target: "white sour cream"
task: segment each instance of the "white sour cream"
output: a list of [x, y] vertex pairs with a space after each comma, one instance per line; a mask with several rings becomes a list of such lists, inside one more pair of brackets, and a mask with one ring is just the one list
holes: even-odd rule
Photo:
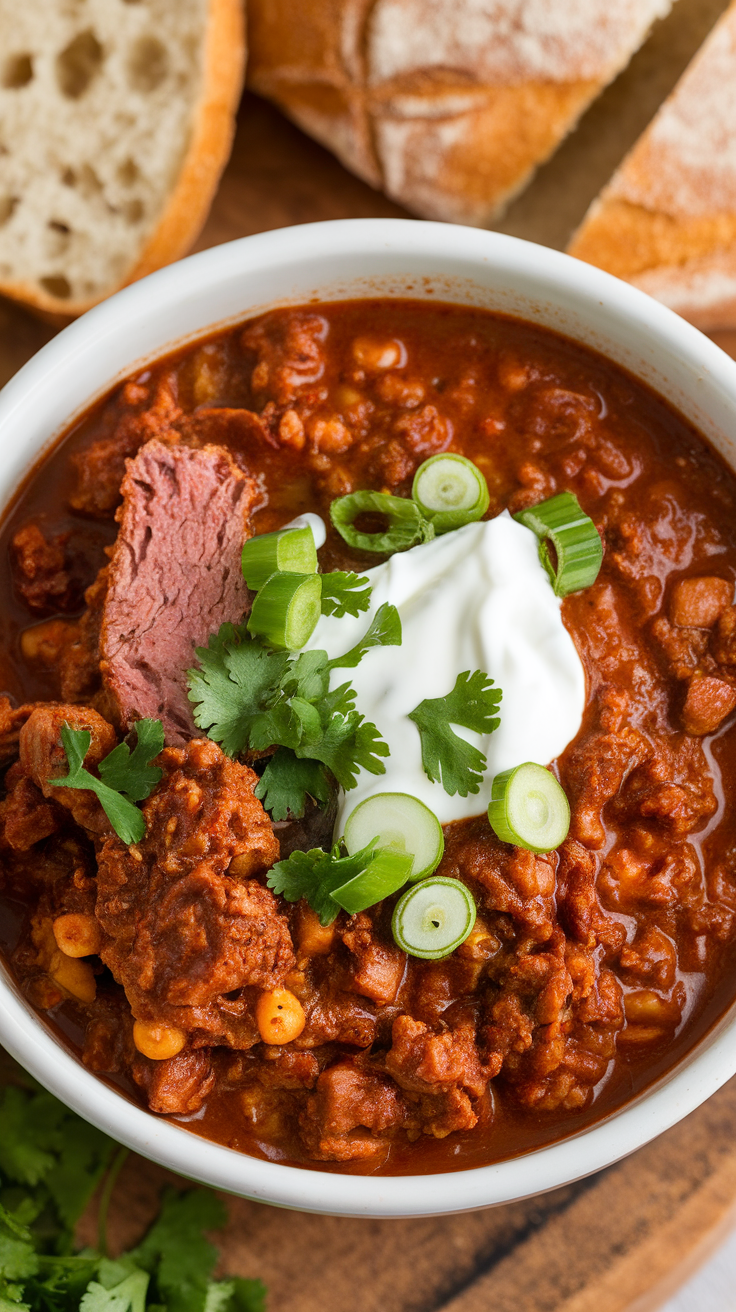
[[[376, 776], [361, 770], [356, 787], [341, 796], [336, 833], [340, 833], [349, 814], [358, 803], [379, 792], [405, 792], [423, 801], [443, 823], [483, 813], [489, 802], [492, 779], [497, 773], [529, 760], [546, 765], [561, 753], [579, 730], [585, 703], [585, 676], [578, 652], [561, 619], [561, 605], [539, 560], [536, 536], [505, 513], [490, 521], [477, 522], [396, 555], [367, 573], [372, 587], [370, 611], [357, 617], [322, 617], [306, 648], [326, 650], [331, 658], [344, 654], [362, 637], [378, 607], [386, 601], [397, 607], [402, 621], [402, 646], [369, 650], [356, 669], [336, 669], [331, 676], [331, 688], [350, 679], [357, 693], [357, 709], [378, 727], [390, 750], [385, 774]], [[432, 783], [423, 771], [419, 730], [407, 716], [423, 699], [447, 696], [459, 672], [484, 670], [502, 691], [499, 728], [487, 736], [453, 725], [454, 732], [480, 748], [487, 758], [487, 771], [478, 793], [451, 797], [440, 783]]]

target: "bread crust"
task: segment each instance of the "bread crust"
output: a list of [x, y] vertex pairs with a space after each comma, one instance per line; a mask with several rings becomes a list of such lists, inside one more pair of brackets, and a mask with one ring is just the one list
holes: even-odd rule
[[124, 277], [93, 297], [74, 300], [56, 298], [32, 282], [0, 281], [0, 294], [29, 306], [56, 326], [67, 323], [116, 291], [184, 255], [197, 237], [206, 219], [223, 169], [229, 157], [235, 130], [235, 117], [244, 81], [246, 53], [245, 15], [242, 0], [208, 0], [208, 18], [204, 53], [201, 93], [193, 112], [193, 128], [190, 141], [175, 184], [166, 203], [137, 258]]
[[703, 329], [720, 329], [736, 327], [736, 0], [732, 2], [672, 93], [589, 210], [569, 246], [569, 253], [642, 288]]
[[275, 101], [296, 123], [335, 152], [348, 168], [421, 216], [482, 226], [493, 221], [575, 124], [590, 102], [629, 60], [654, 19], [667, 13], [671, 0], [612, 0], [605, 5], [583, 0], [456, 0], [452, 7], [444, 0], [249, 0], [249, 84], [253, 89]]

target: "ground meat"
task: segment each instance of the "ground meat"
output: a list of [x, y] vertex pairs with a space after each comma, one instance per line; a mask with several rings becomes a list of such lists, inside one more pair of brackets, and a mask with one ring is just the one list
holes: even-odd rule
[[137, 1054], [132, 1065], [132, 1074], [137, 1084], [145, 1091], [151, 1110], [161, 1114], [191, 1114], [201, 1109], [215, 1083], [215, 1073], [209, 1052], [201, 1049], [196, 1051], [186, 1050], [174, 1057], [158, 1061], [151, 1061]]
[[310, 1097], [300, 1119], [302, 1137], [310, 1156], [318, 1160], [347, 1161], [372, 1157], [383, 1148], [382, 1138], [385, 1133], [400, 1126], [406, 1117], [404, 1106], [395, 1085], [387, 1078], [375, 1073], [362, 1071], [352, 1062], [340, 1062], [330, 1067], [320, 1075], [314, 1092]]
[[67, 567], [66, 546], [69, 534], [60, 534], [48, 540], [38, 525], [32, 521], [15, 532], [11, 544], [11, 561], [16, 589], [32, 611], [41, 614], [65, 609], [74, 602], [74, 585]]
[[120, 529], [111, 564], [101, 632], [101, 667], [105, 688], [118, 706], [121, 721], [127, 725], [138, 716], [163, 720], [167, 744], [181, 743], [196, 733], [187, 694], [186, 672], [195, 662], [194, 648], [205, 643], [224, 621], [240, 622], [250, 600], [239, 563], [244, 541], [249, 535], [248, 517], [258, 493], [255, 482], [240, 472], [225, 449], [211, 446], [196, 450], [150, 442], [129, 465], [122, 487], [124, 501], [120, 516]]
[[61, 651], [59, 665], [61, 695], [65, 701], [95, 701], [109, 718], [115, 720], [117, 709], [103, 692], [100, 671], [100, 633], [104, 604], [107, 594], [109, 569], [105, 565], [85, 594], [86, 609], [78, 621], [75, 634]]
[[176, 424], [183, 416], [176, 399], [176, 381], [174, 376], [166, 373], [159, 381], [151, 405], [144, 404], [150, 399], [148, 386], [130, 382], [122, 390], [122, 402], [126, 407], [111, 432], [70, 458], [77, 475], [76, 486], [70, 498], [70, 504], [74, 510], [96, 517], [106, 517], [112, 514], [120, 500], [126, 460], [134, 455], [143, 444], [153, 439], [161, 441], [177, 441], [179, 434]]
[[255, 879], [246, 877], [269, 867], [278, 856], [278, 846], [263, 808], [252, 793], [257, 778], [248, 768], [229, 761], [213, 742], [196, 740], [181, 749], [166, 749], [159, 759], [165, 776], [142, 807], [146, 822], [146, 837], [130, 850], [116, 837], [107, 838], [99, 854], [96, 913], [106, 937], [100, 954], [126, 992], [135, 1019], [170, 1024], [190, 1034], [198, 1047], [212, 1042], [247, 1047], [258, 1039], [249, 991], [280, 985], [295, 962], [288, 927], [273, 895]]

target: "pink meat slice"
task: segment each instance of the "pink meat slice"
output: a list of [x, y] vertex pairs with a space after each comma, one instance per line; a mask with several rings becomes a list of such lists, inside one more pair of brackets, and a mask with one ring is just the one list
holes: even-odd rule
[[162, 720], [167, 745], [179, 745], [197, 735], [187, 694], [187, 670], [195, 664], [195, 646], [203, 646], [224, 621], [239, 623], [250, 608], [250, 594], [243, 579], [240, 562], [243, 543], [251, 534], [249, 515], [260, 494], [255, 480], [238, 469], [226, 449], [212, 445], [197, 449], [151, 440], [129, 461], [122, 485], [123, 503], [118, 513], [120, 528], [112, 559], [101, 631], [101, 668], [104, 684], [126, 726], [140, 716]]

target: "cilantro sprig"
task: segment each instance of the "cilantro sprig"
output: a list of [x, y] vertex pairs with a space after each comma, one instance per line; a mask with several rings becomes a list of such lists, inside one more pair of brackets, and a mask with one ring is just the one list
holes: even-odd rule
[[367, 577], [358, 575], [352, 572], [336, 571], [321, 574], [322, 615], [340, 618], [347, 614], [356, 617], [369, 609], [371, 589]]
[[166, 1191], [159, 1215], [140, 1244], [112, 1261], [106, 1254], [104, 1202], [100, 1204], [101, 1248], [75, 1252], [74, 1228], [105, 1174], [104, 1197], [127, 1153], [44, 1091], [8, 1085], [0, 1094], [0, 1308], [4, 1312], [216, 1312], [264, 1312], [265, 1288], [260, 1281], [240, 1278], [211, 1280], [218, 1251], [202, 1232], [222, 1227], [227, 1219], [224, 1206], [210, 1190]]
[[319, 918], [321, 924], [326, 927], [333, 922], [341, 909], [331, 896], [333, 892], [368, 868], [374, 858], [378, 840], [374, 840], [371, 844], [351, 855], [344, 855], [338, 842], [330, 852], [317, 848], [306, 851], [294, 851], [287, 859], [277, 862], [268, 873], [267, 886], [290, 902], [306, 899]]
[[423, 767], [431, 782], [441, 782], [446, 792], [464, 797], [479, 792], [487, 762], [485, 755], [476, 747], [457, 735], [450, 726], [454, 724], [488, 735], [498, 727], [501, 718], [496, 715], [503, 694], [485, 672], [477, 670], [472, 673], [466, 671], [458, 675], [453, 690], [444, 697], [423, 700], [408, 717], [416, 724], [420, 734]]
[[[344, 655], [330, 660], [323, 649], [295, 654], [270, 649], [249, 633], [245, 625], [224, 624], [204, 648], [195, 649], [201, 667], [187, 672], [195, 722], [231, 756], [251, 750], [260, 752], [275, 746], [291, 753], [274, 756], [256, 790], [263, 801], [272, 800], [273, 819], [303, 816], [306, 794], [327, 801], [330, 789], [327, 770], [345, 790], [355, 787], [359, 768], [378, 775], [386, 771], [382, 760], [390, 751], [374, 725], [355, 709], [356, 693], [349, 681], [330, 691], [330, 675], [334, 669], [355, 667], [370, 648], [401, 643], [401, 622], [396, 608], [386, 603], [379, 608], [363, 638]], [[310, 762], [310, 768], [297, 769], [296, 762]]]
[[141, 811], [134, 803], [145, 799], [162, 776], [162, 770], [150, 764], [164, 747], [164, 732], [161, 722], [143, 718], [136, 722], [137, 743], [132, 753], [127, 743], [118, 744], [98, 765], [98, 778], [82, 766], [92, 741], [89, 730], [76, 730], [67, 724], [62, 725], [61, 736], [69, 769], [67, 776], [49, 780], [51, 785], [77, 789], [87, 789], [95, 793], [117, 835], [128, 845], [142, 841], [145, 834], [145, 821]]

